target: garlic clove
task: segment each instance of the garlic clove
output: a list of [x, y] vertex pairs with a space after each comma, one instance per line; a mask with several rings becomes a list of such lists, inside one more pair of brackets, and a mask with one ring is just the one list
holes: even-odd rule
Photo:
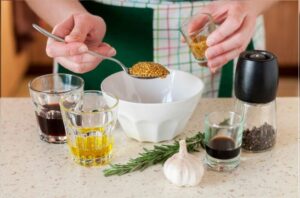
[[199, 184], [202, 178], [204, 171], [204, 169], [202, 163], [196, 157], [192, 155], [187, 152], [186, 144], [185, 140], [181, 140], [179, 143], [180, 145], [179, 152], [175, 154], [166, 161], [164, 165], [163, 170], [165, 177], [172, 183], [178, 186], [194, 186]]

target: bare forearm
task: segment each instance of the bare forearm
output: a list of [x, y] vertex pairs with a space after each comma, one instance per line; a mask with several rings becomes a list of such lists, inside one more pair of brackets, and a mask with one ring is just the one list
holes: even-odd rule
[[65, 19], [72, 14], [77, 13], [83, 12], [87, 12], [83, 6], [82, 6], [78, 0], [26, 0], [27, 3], [36, 14], [52, 26], [52, 27], [59, 23]]

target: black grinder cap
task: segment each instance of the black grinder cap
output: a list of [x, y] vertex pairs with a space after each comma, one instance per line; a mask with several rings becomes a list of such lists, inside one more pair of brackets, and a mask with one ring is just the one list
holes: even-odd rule
[[241, 100], [246, 102], [253, 103], [267, 103], [272, 101], [276, 98], [276, 94], [278, 85], [278, 66], [277, 59], [275, 55], [267, 51], [259, 50], [254, 50], [252, 51], [246, 51], [240, 54], [236, 68], [234, 88], [236, 97]]

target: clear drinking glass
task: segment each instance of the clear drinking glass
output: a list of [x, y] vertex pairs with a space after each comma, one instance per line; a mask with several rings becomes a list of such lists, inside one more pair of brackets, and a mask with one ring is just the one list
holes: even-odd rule
[[70, 93], [79, 93], [83, 92], [84, 83], [83, 79], [74, 75], [68, 74], [62, 74], [59, 73], [55, 74], [50, 74], [41, 76], [34, 79], [29, 83], [29, 89], [35, 109], [35, 113], [37, 118], [39, 129], [40, 139], [49, 143], [66, 143], [66, 138], [65, 131], [59, 105], [59, 101], [61, 97], [66, 95]]
[[182, 23], [180, 30], [192, 53], [194, 57], [201, 66], [206, 66], [207, 62], [207, 60], [205, 56], [205, 52], [208, 47], [206, 44], [206, 40], [209, 34], [215, 30], [216, 26], [211, 15], [208, 13], [199, 13], [187, 19]]
[[205, 119], [205, 145], [206, 153], [205, 162], [210, 169], [218, 171], [229, 171], [233, 169], [239, 165], [240, 161], [240, 153], [242, 141], [243, 125], [243, 121], [242, 117], [238, 114], [234, 112], [218, 111], [220, 112], [213, 112], [207, 115]]
[[103, 165], [109, 163], [112, 155], [112, 151], [114, 142], [112, 132], [117, 120], [117, 115], [118, 99], [112, 95], [98, 91], [84, 91], [83, 95], [76, 93], [67, 95], [60, 100], [60, 105], [62, 112], [67, 138], [67, 143], [70, 151], [75, 162], [84, 166], [92, 166]]

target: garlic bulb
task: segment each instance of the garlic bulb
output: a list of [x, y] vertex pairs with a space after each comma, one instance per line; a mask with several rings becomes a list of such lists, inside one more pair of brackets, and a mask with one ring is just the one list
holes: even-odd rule
[[172, 183], [178, 186], [194, 186], [200, 183], [201, 180], [204, 172], [204, 169], [202, 163], [196, 157], [192, 155], [187, 152], [186, 144], [185, 140], [182, 140], [178, 143], [180, 144], [179, 152], [175, 154], [167, 160], [164, 164], [163, 171], [166, 178]]

